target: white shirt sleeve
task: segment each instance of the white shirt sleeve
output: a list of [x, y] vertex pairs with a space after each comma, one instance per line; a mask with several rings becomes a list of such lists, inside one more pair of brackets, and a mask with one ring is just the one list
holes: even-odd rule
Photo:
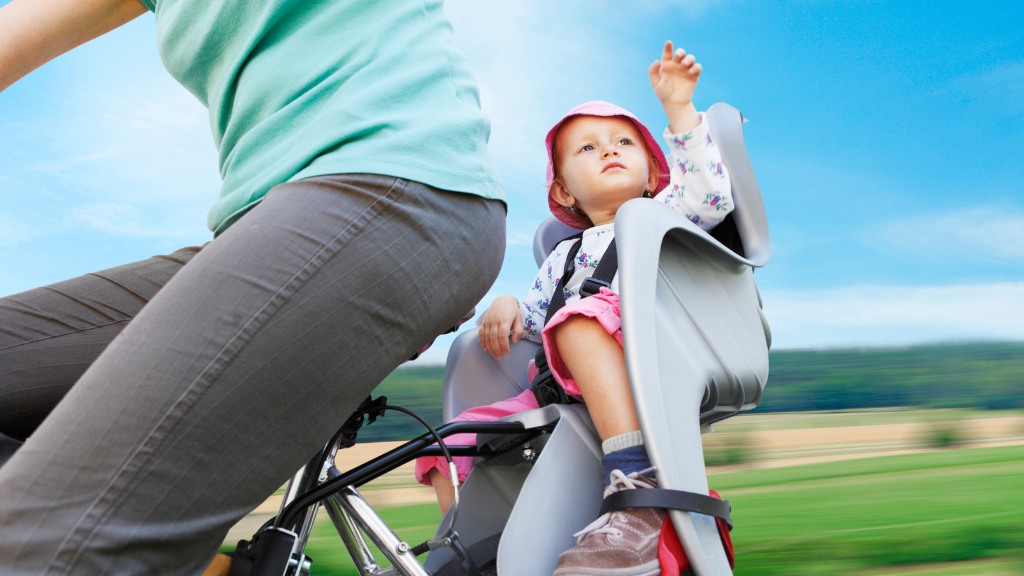
[[668, 187], [658, 193], [654, 198], [665, 203], [705, 230], [709, 230], [721, 222], [734, 208], [728, 171], [722, 162], [720, 151], [712, 138], [703, 112], [700, 124], [691, 131], [683, 134], [673, 134], [666, 128], [663, 136], [669, 146], [670, 154], [668, 160], [671, 171], [671, 181]]

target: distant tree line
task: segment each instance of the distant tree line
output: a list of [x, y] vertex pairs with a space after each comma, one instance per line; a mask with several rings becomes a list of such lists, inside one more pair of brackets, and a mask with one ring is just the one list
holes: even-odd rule
[[[893, 407], [970, 408], [995, 410], [1024, 408], [1024, 343], [996, 342], [906, 347], [802, 351], [773, 351], [770, 356], [770, 374], [763, 398], [755, 412], [812, 411]], [[401, 367], [389, 376], [373, 394], [388, 396], [388, 403], [412, 410], [434, 426], [441, 425], [441, 397], [443, 366]], [[406, 440], [426, 430], [410, 416], [391, 411], [385, 417], [361, 429], [360, 440]]]
[[886, 407], [969, 408], [994, 410], [1024, 408], [1024, 343], [973, 343], [965, 344], [855, 350], [785, 351], [771, 353], [770, 375], [763, 399], [757, 410], [762, 412], [853, 409]]

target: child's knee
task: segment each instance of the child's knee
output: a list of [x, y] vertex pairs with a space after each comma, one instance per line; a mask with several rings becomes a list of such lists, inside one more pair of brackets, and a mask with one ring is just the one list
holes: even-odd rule
[[604, 333], [604, 330], [596, 319], [588, 316], [576, 314], [568, 317], [552, 328], [556, 343], [563, 339], [576, 338], [579, 334], [598, 330]]

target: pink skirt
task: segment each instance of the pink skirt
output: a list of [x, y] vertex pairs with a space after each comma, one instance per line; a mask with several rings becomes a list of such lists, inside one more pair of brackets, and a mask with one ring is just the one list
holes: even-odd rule
[[[488, 405], [471, 408], [458, 415], [453, 421], [491, 422], [510, 415], [538, 408], [539, 406], [531, 390], [526, 390], [517, 396]], [[430, 470], [437, 468], [446, 478], [450, 477], [447, 461], [441, 456], [418, 457], [415, 464], [415, 477], [418, 482], [425, 485], [432, 485], [429, 478]], [[476, 434], [470, 433], [463, 433], [450, 436], [445, 439], [445, 444], [449, 446], [474, 446], [476, 442]], [[452, 457], [461, 483], [465, 479], [473, 467], [474, 457]]]

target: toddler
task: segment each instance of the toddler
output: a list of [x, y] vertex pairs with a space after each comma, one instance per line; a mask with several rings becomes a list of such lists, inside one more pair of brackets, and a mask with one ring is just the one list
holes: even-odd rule
[[[551, 128], [545, 140], [548, 156], [548, 204], [553, 215], [565, 224], [583, 231], [581, 239], [571, 238], [560, 243], [547, 258], [522, 303], [509, 294], [498, 297], [480, 318], [479, 339], [484, 350], [498, 358], [508, 355], [511, 344], [524, 337], [543, 343], [550, 370], [567, 397], [585, 403], [602, 441], [605, 495], [622, 490], [654, 487], [658, 484], [643, 442], [630, 391], [623, 351], [617, 278], [590, 297], [581, 297], [580, 286], [590, 277], [613, 240], [615, 212], [628, 200], [645, 197], [667, 204], [704, 229], [711, 230], [732, 210], [730, 180], [703, 116], [695, 110], [691, 99], [702, 69], [693, 56], [666, 41], [661, 57], [648, 68], [651, 85], [669, 120], [664, 136], [673, 158], [670, 164], [652, 134], [632, 113], [608, 102], [592, 101], [577, 106]], [[666, 513], [663, 509], [637, 508], [607, 513], [577, 534], [578, 545], [561, 555], [555, 575], [607, 574], [610, 567], [618, 574], [659, 574], [658, 541]], [[532, 389], [516, 397], [461, 413], [455, 420], [488, 421], [539, 407]], [[443, 458], [431, 457], [417, 460], [416, 475], [421, 483], [434, 485], [442, 511], [450, 506], [454, 493]], [[470, 472], [472, 458], [455, 458], [460, 481]], [[457, 435], [450, 438], [451, 444], [473, 444], [472, 435]], [[549, 307], [563, 296], [565, 304], [547, 318]]]

